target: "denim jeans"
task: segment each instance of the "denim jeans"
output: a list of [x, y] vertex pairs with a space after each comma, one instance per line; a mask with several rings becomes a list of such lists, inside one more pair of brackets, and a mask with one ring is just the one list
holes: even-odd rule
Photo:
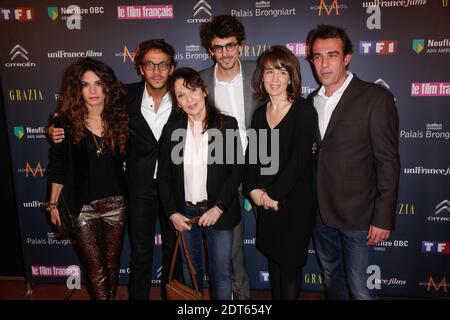
[[337, 300], [347, 300], [351, 299], [362, 300], [371, 300], [376, 299], [376, 294], [375, 290], [370, 290], [367, 286], [367, 279], [369, 275], [366, 270], [370, 263], [372, 249], [366, 244], [367, 240], [368, 230], [346, 230], [336, 229], [325, 225], [319, 214], [314, 229], [313, 238], [317, 256], [324, 273], [326, 294], [328, 299]]
[[[220, 300], [230, 300], [232, 296], [231, 281], [231, 259], [233, 236], [233, 229], [229, 230], [217, 230], [212, 227], [203, 228], [197, 225], [193, 225], [190, 231], [185, 231], [184, 234], [189, 251], [191, 260], [196, 273], [196, 279], [200, 290], [203, 291], [203, 276], [204, 272], [203, 263], [203, 235], [206, 236], [208, 247], [208, 254], [209, 274], [213, 291], [213, 299]], [[185, 215], [190, 218], [203, 214], [207, 210], [188, 207], [186, 207]], [[183, 265], [183, 272], [186, 282], [189, 283], [191, 278], [185, 262]]]

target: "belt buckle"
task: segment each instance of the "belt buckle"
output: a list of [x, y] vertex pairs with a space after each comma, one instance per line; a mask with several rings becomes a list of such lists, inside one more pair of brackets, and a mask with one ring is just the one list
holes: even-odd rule
[[191, 203], [193, 202], [187, 201], [186, 200], [186, 204], [190, 207], [198, 209], [207, 208], [207, 200], [202, 200], [204, 201], [200, 201], [195, 204]]

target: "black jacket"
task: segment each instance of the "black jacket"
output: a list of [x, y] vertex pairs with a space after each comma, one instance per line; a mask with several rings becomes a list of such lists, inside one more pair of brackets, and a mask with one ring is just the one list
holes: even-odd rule
[[[127, 144], [126, 163], [127, 168], [126, 172], [128, 191], [130, 197], [147, 197], [156, 196], [156, 185], [153, 181], [153, 177], [157, 158], [158, 158], [158, 142], [154, 136], [149, 126], [141, 112], [142, 99], [145, 88], [145, 81], [129, 84], [124, 87], [127, 93], [124, 99], [124, 103], [130, 116], [130, 125], [131, 133]], [[178, 116], [174, 107], [168, 121]]]
[[[221, 131], [223, 135], [223, 154], [222, 163], [216, 163], [208, 164], [207, 169], [207, 185], [208, 207], [210, 208], [217, 204], [224, 208], [224, 212], [214, 226], [215, 229], [228, 230], [233, 228], [241, 221], [241, 213], [238, 195], [238, 190], [242, 177], [244, 165], [239, 163], [227, 164], [225, 160], [226, 158], [226, 145], [234, 145], [234, 155], [240, 153], [241, 159], [243, 156], [241, 142], [239, 136], [232, 141], [228, 141], [225, 133], [225, 129], [238, 130], [237, 122], [233, 117], [225, 116], [224, 123], [224, 127]], [[174, 164], [171, 159], [171, 152], [180, 142], [185, 143], [185, 135], [175, 141], [171, 141], [172, 132], [177, 129], [187, 129], [187, 116], [184, 115], [174, 121], [168, 122], [164, 128], [160, 141], [160, 152], [158, 162], [158, 186], [164, 213], [168, 216], [176, 212], [184, 214], [185, 208], [184, 175], [183, 163], [179, 164]], [[210, 139], [208, 152], [211, 152], [211, 141]], [[179, 155], [183, 157], [183, 149]]]
[[[319, 206], [322, 219], [329, 226], [334, 228], [354, 230], [368, 229], [369, 225], [373, 225], [383, 229], [394, 230], [395, 222], [395, 213], [399, 179], [400, 166], [398, 149], [399, 139], [399, 120], [394, 98], [390, 92], [379, 85], [363, 81], [354, 75], [334, 111], [322, 141], [318, 132], [319, 153], [317, 169], [317, 186]], [[318, 90], [309, 95], [308, 99], [312, 102]]]
[[[88, 179], [89, 169], [88, 155], [86, 143], [86, 138], [82, 138], [76, 145], [72, 138], [70, 123], [66, 115], [64, 114], [54, 118], [53, 123], [56, 128], [63, 128], [65, 133], [65, 139], [60, 143], [52, 143], [50, 153], [50, 165], [49, 182], [56, 183], [64, 185], [59, 201], [65, 203], [69, 212], [72, 216], [77, 217], [81, 210], [82, 206], [88, 202], [88, 187], [89, 183]], [[121, 185], [125, 183], [123, 173], [123, 158], [117, 150], [113, 157], [117, 176], [120, 180]]]

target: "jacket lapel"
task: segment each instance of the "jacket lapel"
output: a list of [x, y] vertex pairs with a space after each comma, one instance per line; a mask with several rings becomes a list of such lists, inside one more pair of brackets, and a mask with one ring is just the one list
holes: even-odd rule
[[[174, 128], [177, 129], [182, 129], [187, 130], [187, 120], [188, 122], [187, 116], [184, 114], [174, 120], [175, 124]], [[181, 164], [175, 166], [177, 171], [177, 175], [183, 179], [180, 181], [184, 181], [184, 159]], [[185, 133], [181, 140], [182, 146], [180, 153], [181, 158], [184, 158], [184, 153], [186, 144], [186, 140], [187, 136], [186, 135], [187, 131], [185, 131]], [[171, 146], [172, 144], [171, 151], [179, 142], [180, 144], [180, 140], [176, 141], [171, 141]], [[184, 184], [182, 187], [184, 191]]]
[[[316, 131], [315, 133], [316, 143], [320, 146], [322, 142], [322, 140], [318, 123], [318, 114], [317, 116]], [[320, 89], [320, 86], [319, 88], [315, 90], [315, 91], [308, 95], [307, 100], [310, 104], [314, 106], [314, 97], [317, 96], [318, 93]]]
[[243, 85], [244, 103], [245, 121], [247, 129], [250, 127], [253, 113], [254, 110], [253, 105], [253, 94], [254, 92], [251, 84], [251, 80], [254, 70], [250, 70], [249, 65], [242, 61], [241, 62], [242, 73], [243, 79]]
[[141, 135], [154, 144], [158, 142], [157, 141], [150, 127], [141, 112], [142, 100], [145, 88], [145, 83], [146, 82], [142, 81], [138, 88], [130, 98], [129, 103], [129, 111], [131, 119], [130, 120], [134, 122], [134, 126], [136, 130], [143, 131]]
[[344, 92], [336, 107], [333, 112], [328, 125], [324, 136], [322, 140], [326, 141], [327, 137], [330, 135], [337, 125], [339, 121], [345, 118], [345, 110], [347, 105], [352, 102], [354, 94], [357, 90], [357, 85], [358, 80], [354, 74], [353, 78]]

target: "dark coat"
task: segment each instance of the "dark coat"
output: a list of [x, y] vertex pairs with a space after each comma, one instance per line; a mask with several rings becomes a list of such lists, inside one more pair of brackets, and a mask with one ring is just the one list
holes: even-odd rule
[[[256, 189], [265, 189], [267, 193], [273, 200], [278, 201], [280, 209], [275, 212], [258, 207], [256, 246], [265, 256], [284, 266], [301, 267], [306, 263], [308, 248], [317, 211], [314, 182], [314, 156], [312, 152], [312, 147], [315, 140], [316, 125], [317, 121], [315, 109], [304, 99], [300, 98], [294, 101], [288, 112], [275, 129], [279, 131], [279, 162], [278, 171], [272, 175], [262, 175], [260, 170], [263, 166], [259, 160], [256, 164], [249, 163], [250, 150], [252, 142], [250, 140], [247, 152], [247, 162], [244, 181], [244, 187], [247, 194]], [[264, 104], [254, 112], [252, 123], [252, 129], [265, 129], [270, 130], [266, 118], [266, 104]], [[269, 140], [269, 149], [273, 142]], [[258, 141], [262, 137], [258, 135]]]
[[[342, 96], [333, 113], [322, 141], [318, 132], [319, 152], [317, 168], [317, 187], [319, 207], [321, 216], [326, 225], [339, 229], [366, 230], [372, 225], [383, 229], [394, 230], [394, 224], [400, 166], [398, 149], [399, 137], [399, 121], [394, 99], [391, 93], [380, 85], [362, 81], [354, 76]], [[307, 98], [312, 101], [318, 89]]]
[[[52, 143], [50, 153], [50, 165], [49, 182], [56, 183], [64, 185], [60, 197], [60, 205], [66, 205], [70, 215], [75, 217], [79, 216], [82, 206], [88, 202], [89, 169], [88, 154], [86, 143], [86, 138], [82, 138], [79, 143], [75, 144], [72, 137], [70, 123], [67, 116], [64, 114], [54, 118], [53, 123], [56, 128], [63, 128], [65, 133], [65, 137], [61, 143]], [[117, 150], [113, 156], [116, 172], [116, 176], [120, 178], [120, 183], [124, 185], [123, 164], [124, 159]]]

